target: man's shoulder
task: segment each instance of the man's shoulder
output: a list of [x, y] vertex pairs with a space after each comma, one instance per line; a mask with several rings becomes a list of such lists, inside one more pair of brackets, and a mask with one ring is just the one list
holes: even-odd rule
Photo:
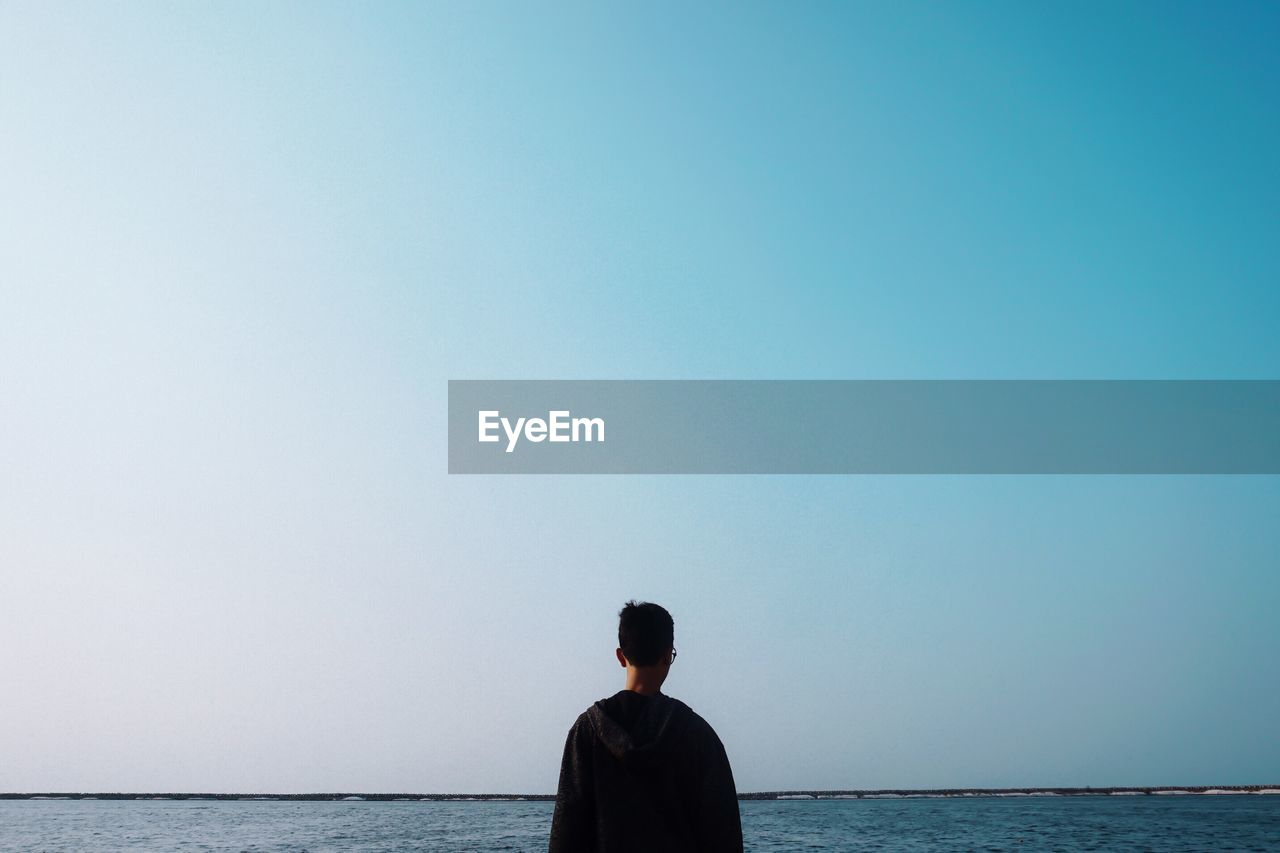
[[673, 697], [668, 697], [678, 708], [680, 714], [686, 718], [685, 726], [688, 731], [702, 737], [712, 739], [718, 742], [719, 738], [713, 726], [702, 716], [687, 704], [680, 700]]
[[591, 720], [592, 719], [594, 704], [582, 711], [575, 719], [571, 729], [573, 731], [584, 729], [590, 729], [592, 725]]
[[597, 727], [596, 721], [602, 712], [602, 708], [606, 705], [611, 697], [604, 697], [588, 706], [576, 717], [570, 731], [571, 733], [582, 732], [594, 732]]

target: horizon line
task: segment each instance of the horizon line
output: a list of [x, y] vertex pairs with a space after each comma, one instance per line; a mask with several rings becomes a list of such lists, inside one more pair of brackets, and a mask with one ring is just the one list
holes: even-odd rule
[[[1024, 796], [1072, 796], [1188, 794], [1280, 794], [1280, 784], [1235, 784], [1230, 785], [1104, 786], [1035, 786], [992, 788], [911, 788], [770, 790], [738, 793], [738, 800], [813, 799], [831, 798], [864, 799], [903, 797]], [[52, 792], [0, 792], [0, 800], [143, 800], [302, 801], [325, 802], [358, 801], [382, 802], [537, 801], [555, 801], [555, 793], [459, 793], [349, 792], [265, 793], [223, 792]]]

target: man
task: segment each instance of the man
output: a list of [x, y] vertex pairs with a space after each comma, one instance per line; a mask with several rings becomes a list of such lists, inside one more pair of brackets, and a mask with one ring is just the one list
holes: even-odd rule
[[683, 703], [659, 692], [676, 657], [672, 616], [657, 604], [629, 601], [619, 613], [617, 661], [626, 669], [626, 689], [596, 703], [579, 717], [569, 732], [564, 751], [550, 840], [550, 853], [618, 853], [625, 850], [646, 853], [741, 853], [743, 845], [737, 797], [731, 770], [723, 745], [710, 725]]

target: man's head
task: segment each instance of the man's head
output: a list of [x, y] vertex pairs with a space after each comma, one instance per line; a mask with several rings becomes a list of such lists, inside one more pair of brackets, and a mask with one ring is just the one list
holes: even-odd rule
[[656, 604], [631, 600], [619, 612], [617, 659], [622, 666], [628, 669], [628, 688], [643, 693], [656, 692], [666, 678], [674, 657], [674, 625], [671, 615], [662, 607]]

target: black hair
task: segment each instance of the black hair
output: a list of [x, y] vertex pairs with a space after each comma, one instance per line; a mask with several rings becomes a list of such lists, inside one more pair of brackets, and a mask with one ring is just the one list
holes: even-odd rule
[[672, 617], [666, 609], [657, 604], [632, 600], [627, 602], [619, 613], [618, 643], [627, 661], [634, 666], [649, 666], [659, 663], [665, 654], [673, 649], [674, 641], [674, 625]]

